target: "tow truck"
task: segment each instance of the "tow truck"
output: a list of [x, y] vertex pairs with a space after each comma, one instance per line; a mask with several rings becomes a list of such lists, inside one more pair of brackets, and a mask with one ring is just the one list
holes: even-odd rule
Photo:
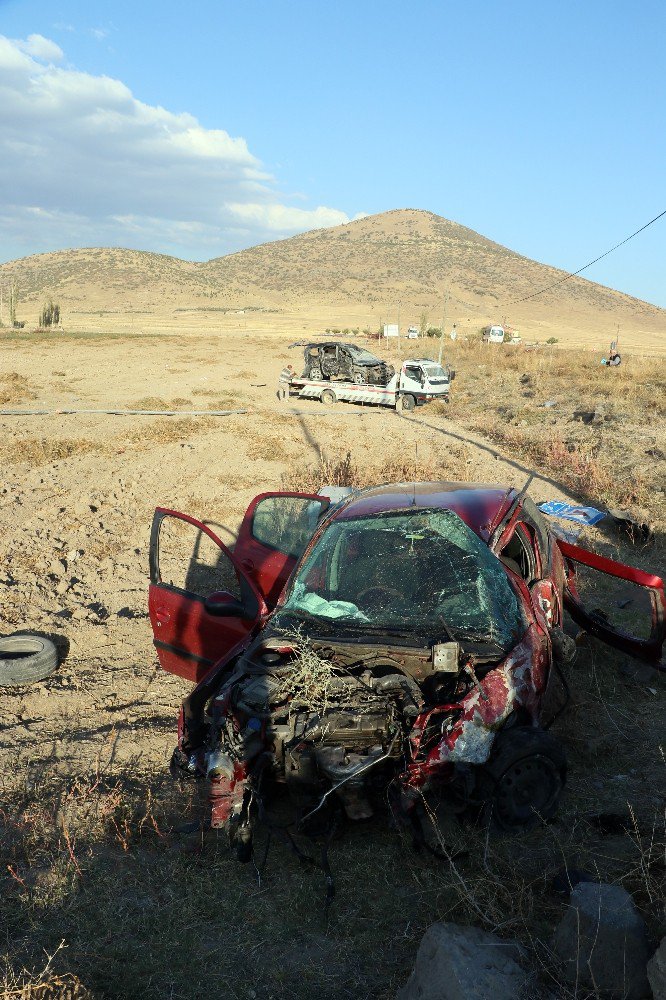
[[435, 400], [449, 401], [450, 384], [455, 377], [455, 371], [448, 366], [442, 366], [430, 359], [406, 359], [385, 385], [380, 385], [347, 381], [331, 381], [303, 376], [291, 378], [289, 393], [292, 397], [316, 399], [326, 405], [331, 405], [339, 400], [356, 403], [389, 406], [399, 411], [411, 411], [416, 407]]

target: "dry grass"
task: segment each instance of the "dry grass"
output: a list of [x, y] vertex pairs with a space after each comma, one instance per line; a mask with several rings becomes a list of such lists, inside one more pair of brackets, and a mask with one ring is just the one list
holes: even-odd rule
[[59, 438], [52, 439], [31, 437], [5, 441], [0, 447], [0, 461], [10, 464], [28, 463], [32, 467], [47, 464], [69, 458], [73, 455], [96, 451], [103, 451], [104, 447], [97, 442], [83, 438]]
[[213, 418], [203, 417], [157, 419], [148, 424], [143, 424], [124, 436], [122, 440], [129, 444], [150, 447], [157, 445], [165, 445], [188, 440], [194, 436], [210, 430], [216, 426]]
[[167, 411], [177, 409], [186, 406], [191, 406], [191, 400], [183, 397], [177, 397], [169, 401], [153, 396], [146, 396], [127, 404], [127, 409], [144, 410], [151, 410], [155, 411], [160, 410]]
[[289, 699], [291, 710], [305, 707], [314, 711], [327, 709], [328, 697], [335, 675], [331, 661], [321, 657], [310, 639], [300, 631], [284, 631], [285, 640], [294, 644], [295, 653], [289, 664], [288, 669], [280, 673], [278, 689], [273, 697], [275, 703]]
[[[566, 903], [550, 890], [553, 876], [567, 867], [581, 868], [596, 878], [621, 884], [631, 893], [653, 936], [663, 933], [661, 903], [664, 872], [664, 817], [653, 801], [665, 764], [653, 747], [659, 719], [653, 695], [638, 687], [628, 687], [600, 646], [589, 645], [575, 669], [574, 704], [556, 729], [570, 751], [569, 787], [557, 822], [519, 837], [495, 837], [470, 824], [461, 825], [429, 799], [423, 802], [428, 839], [450, 857], [448, 863], [414, 851], [411, 842], [392, 830], [384, 813], [364, 825], [349, 824], [329, 852], [337, 889], [336, 901], [326, 916], [322, 878], [316, 868], [303, 866], [277, 837], [260, 881], [253, 866], [239, 866], [227, 848], [210, 841], [201, 855], [182, 852], [174, 826], [198, 813], [196, 786], [176, 786], [160, 774], [143, 773], [139, 766], [120, 772], [106, 763], [89, 775], [66, 779], [4, 775], [0, 836], [5, 868], [0, 874], [0, 914], [9, 944], [5, 989], [41, 976], [46, 955], [54, 955], [48, 975], [79, 977], [96, 996], [185, 999], [208, 993], [243, 1000], [254, 993], [259, 1000], [392, 999], [407, 977], [422, 933], [435, 920], [479, 925], [526, 944], [539, 977], [538, 997], [551, 988], [555, 996], [574, 1000], [574, 991], [562, 984], [550, 952], [550, 940]], [[305, 650], [301, 683], [290, 694], [326, 699], [326, 664], [314, 663]], [[588, 817], [615, 808], [626, 820], [626, 833], [600, 834]], [[266, 834], [258, 829], [257, 856], [262, 855]], [[303, 839], [301, 849], [317, 857], [317, 847]]]
[[37, 398], [37, 394], [30, 386], [28, 379], [24, 376], [15, 372], [0, 374], [0, 405], [14, 404]]
[[663, 485], [666, 463], [657, 456], [666, 452], [663, 417], [666, 410], [666, 374], [663, 366], [653, 359], [632, 358], [629, 354], [617, 370], [600, 366], [598, 355], [587, 352], [486, 345], [475, 342], [446, 344], [445, 357], [458, 371], [459, 378], [454, 382], [450, 411], [435, 403], [434, 410], [450, 416], [507, 449], [510, 453], [560, 482], [563, 488], [592, 504], [636, 508], [658, 524], [663, 520], [659, 490]]
[[357, 461], [349, 451], [326, 456], [320, 452], [319, 463], [290, 470], [283, 475], [282, 482], [283, 488], [296, 491], [315, 492], [324, 485], [347, 486], [361, 488], [386, 483], [457, 481], [466, 479], [470, 457], [468, 449], [463, 445], [448, 450], [442, 457], [413, 458], [404, 460], [390, 458], [374, 463]]

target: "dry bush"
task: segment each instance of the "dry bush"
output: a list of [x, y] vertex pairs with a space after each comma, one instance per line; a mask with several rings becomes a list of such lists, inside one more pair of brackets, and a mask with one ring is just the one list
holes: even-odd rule
[[286, 670], [280, 672], [278, 679], [278, 688], [272, 700], [276, 703], [289, 699], [291, 708], [299, 709], [305, 706], [308, 710], [324, 711], [328, 703], [328, 696], [336, 674], [331, 661], [321, 657], [310, 638], [298, 630], [286, 631], [281, 632], [287, 641], [294, 643], [295, 653]]
[[142, 410], [160, 410], [167, 411], [176, 409], [181, 406], [191, 405], [191, 400], [181, 397], [177, 397], [168, 402], [160, 397], [148, 396], [139, 399], [127, 405], [127, 409]]
[[10, 464], [27, 463], [34, 467], [65, 459], [77, 454], [103, 450], [103, 446], [96, 442], [82, 438], [67, 438], [57, 439], [35, 438], [24, 438], [0, 444], [0, 460]]
[[439, 459], [427, 458], [399, 459], [391, 457], [373, 464], [364, 462], [359, 466], [349, 450], [327, 457], [321, 451], [318, 464], [290, 470], [282, 476], [283, 488], [294, 491], [315, 492], [324, 485], [360, 488], [388, 483], [403, 483], [459, 481], [465, 479], [469, 457], [468, 450], [464, 446], [456, 449], [451, 449]]
[[134, 430], [123, 438], [127, 443], [141, 445], [165, 445], [190, 439], [194, 435], [210, 430], [216, 426], [213, 418], [203, 417], [188, 417], [183, 419], [173, 418], [159, 419]]
[[[485, 345], [475, 340], [447, 345], [445, 358], [458, 369], [458, 378], [453, 385], [451, 411], [434, 404], [433, 411], [454, 416], [456, 420], [508, 449], [518, 458], [561, 483], [561, 487], [594, 504], [624, 507], [639, 506], [641, 515], [659, 522], [659, 493], [665, 465], [657, 459], [660, 451], [664, 451], [661, 416], [666, 408], [666, 382], [662, 368], [652, 359], [623, 354], [623, 364], [615, 370], [601, 365], [599, 354], [584, 351]], [[596, 415], [593, 425], [582, 424], [581, 411]], [[556, 405], [544, 407], [550, 400]]]
[[37, 394], [31, 389], [28, 379], [24, 376], [16, 372], [10, 372], [8, 373], [0, 374], [0, 383], [3, 387], [0, 390], [0, 405], [14, 404], [37, 398]]

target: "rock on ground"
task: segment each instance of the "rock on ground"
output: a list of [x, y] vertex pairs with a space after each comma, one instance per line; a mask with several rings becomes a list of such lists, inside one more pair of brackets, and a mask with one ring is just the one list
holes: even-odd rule
[[666, 1000], [666, 937], [665, 937], [649, 962], [647, 968], [647, 976], [652, 990], [653, 1000]]
[[515, 959], [520, 955], [520, 947], [513, 942], [504, 941], [492, 934], [472, 926], [460, 926], [448, 923], [435, 923], [427, 930], [420, 944], [414, 969], [406, 985], [398, 992], [397, 1000], [467, 1000], [484, 997], [494, 1000], [517, 1000], [529, 981], [529, 974], [519, 966]]
[[650, 994], [646, 971], [648, 948], [645, 924], [635, 908], [631, 897], [621, 886], [595, 883], [579, 883], [572, 892], [569, 907], [556, 931], [553, 944], [554, 953], [561, 963], [563, 976], [567, 982], [598, 991], [619, 1000], [641, 1000]]

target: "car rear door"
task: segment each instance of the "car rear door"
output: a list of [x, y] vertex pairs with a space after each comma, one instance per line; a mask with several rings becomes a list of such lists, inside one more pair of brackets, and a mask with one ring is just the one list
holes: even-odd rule
[[[214, 664], [246, 638], [254, 626], [268, 610], [261, 596], [240, 566], [237, 559], [209, 526], [187, 515], [164, 508], [156, 508], [152, 526], [150, 548], [149, 612], [158, 659], [163, 669], [198, 683]], [[225, 606], [223, 615], [219, 613], [220, 606]]]
[[663, 647], [666, 625], [666, 600], [663, 580], [657, 576], [598, 555], [559, 539], [558, 544], [564, 558], [566, 567], [565, 606], [575, 622], [587, 631], [612, 646], [650, 663], [660, 669], [666, 669], [663, 659]]
[[262, 596], [269, 608], [274, 607], [294, 567], [310, 541], [322, 516], [330, 505], [330, 499], [320, 495], [294, 492], [262, 493], [254, 499], [245, 513], [234, 549], [234, 555], [239, 565]]

